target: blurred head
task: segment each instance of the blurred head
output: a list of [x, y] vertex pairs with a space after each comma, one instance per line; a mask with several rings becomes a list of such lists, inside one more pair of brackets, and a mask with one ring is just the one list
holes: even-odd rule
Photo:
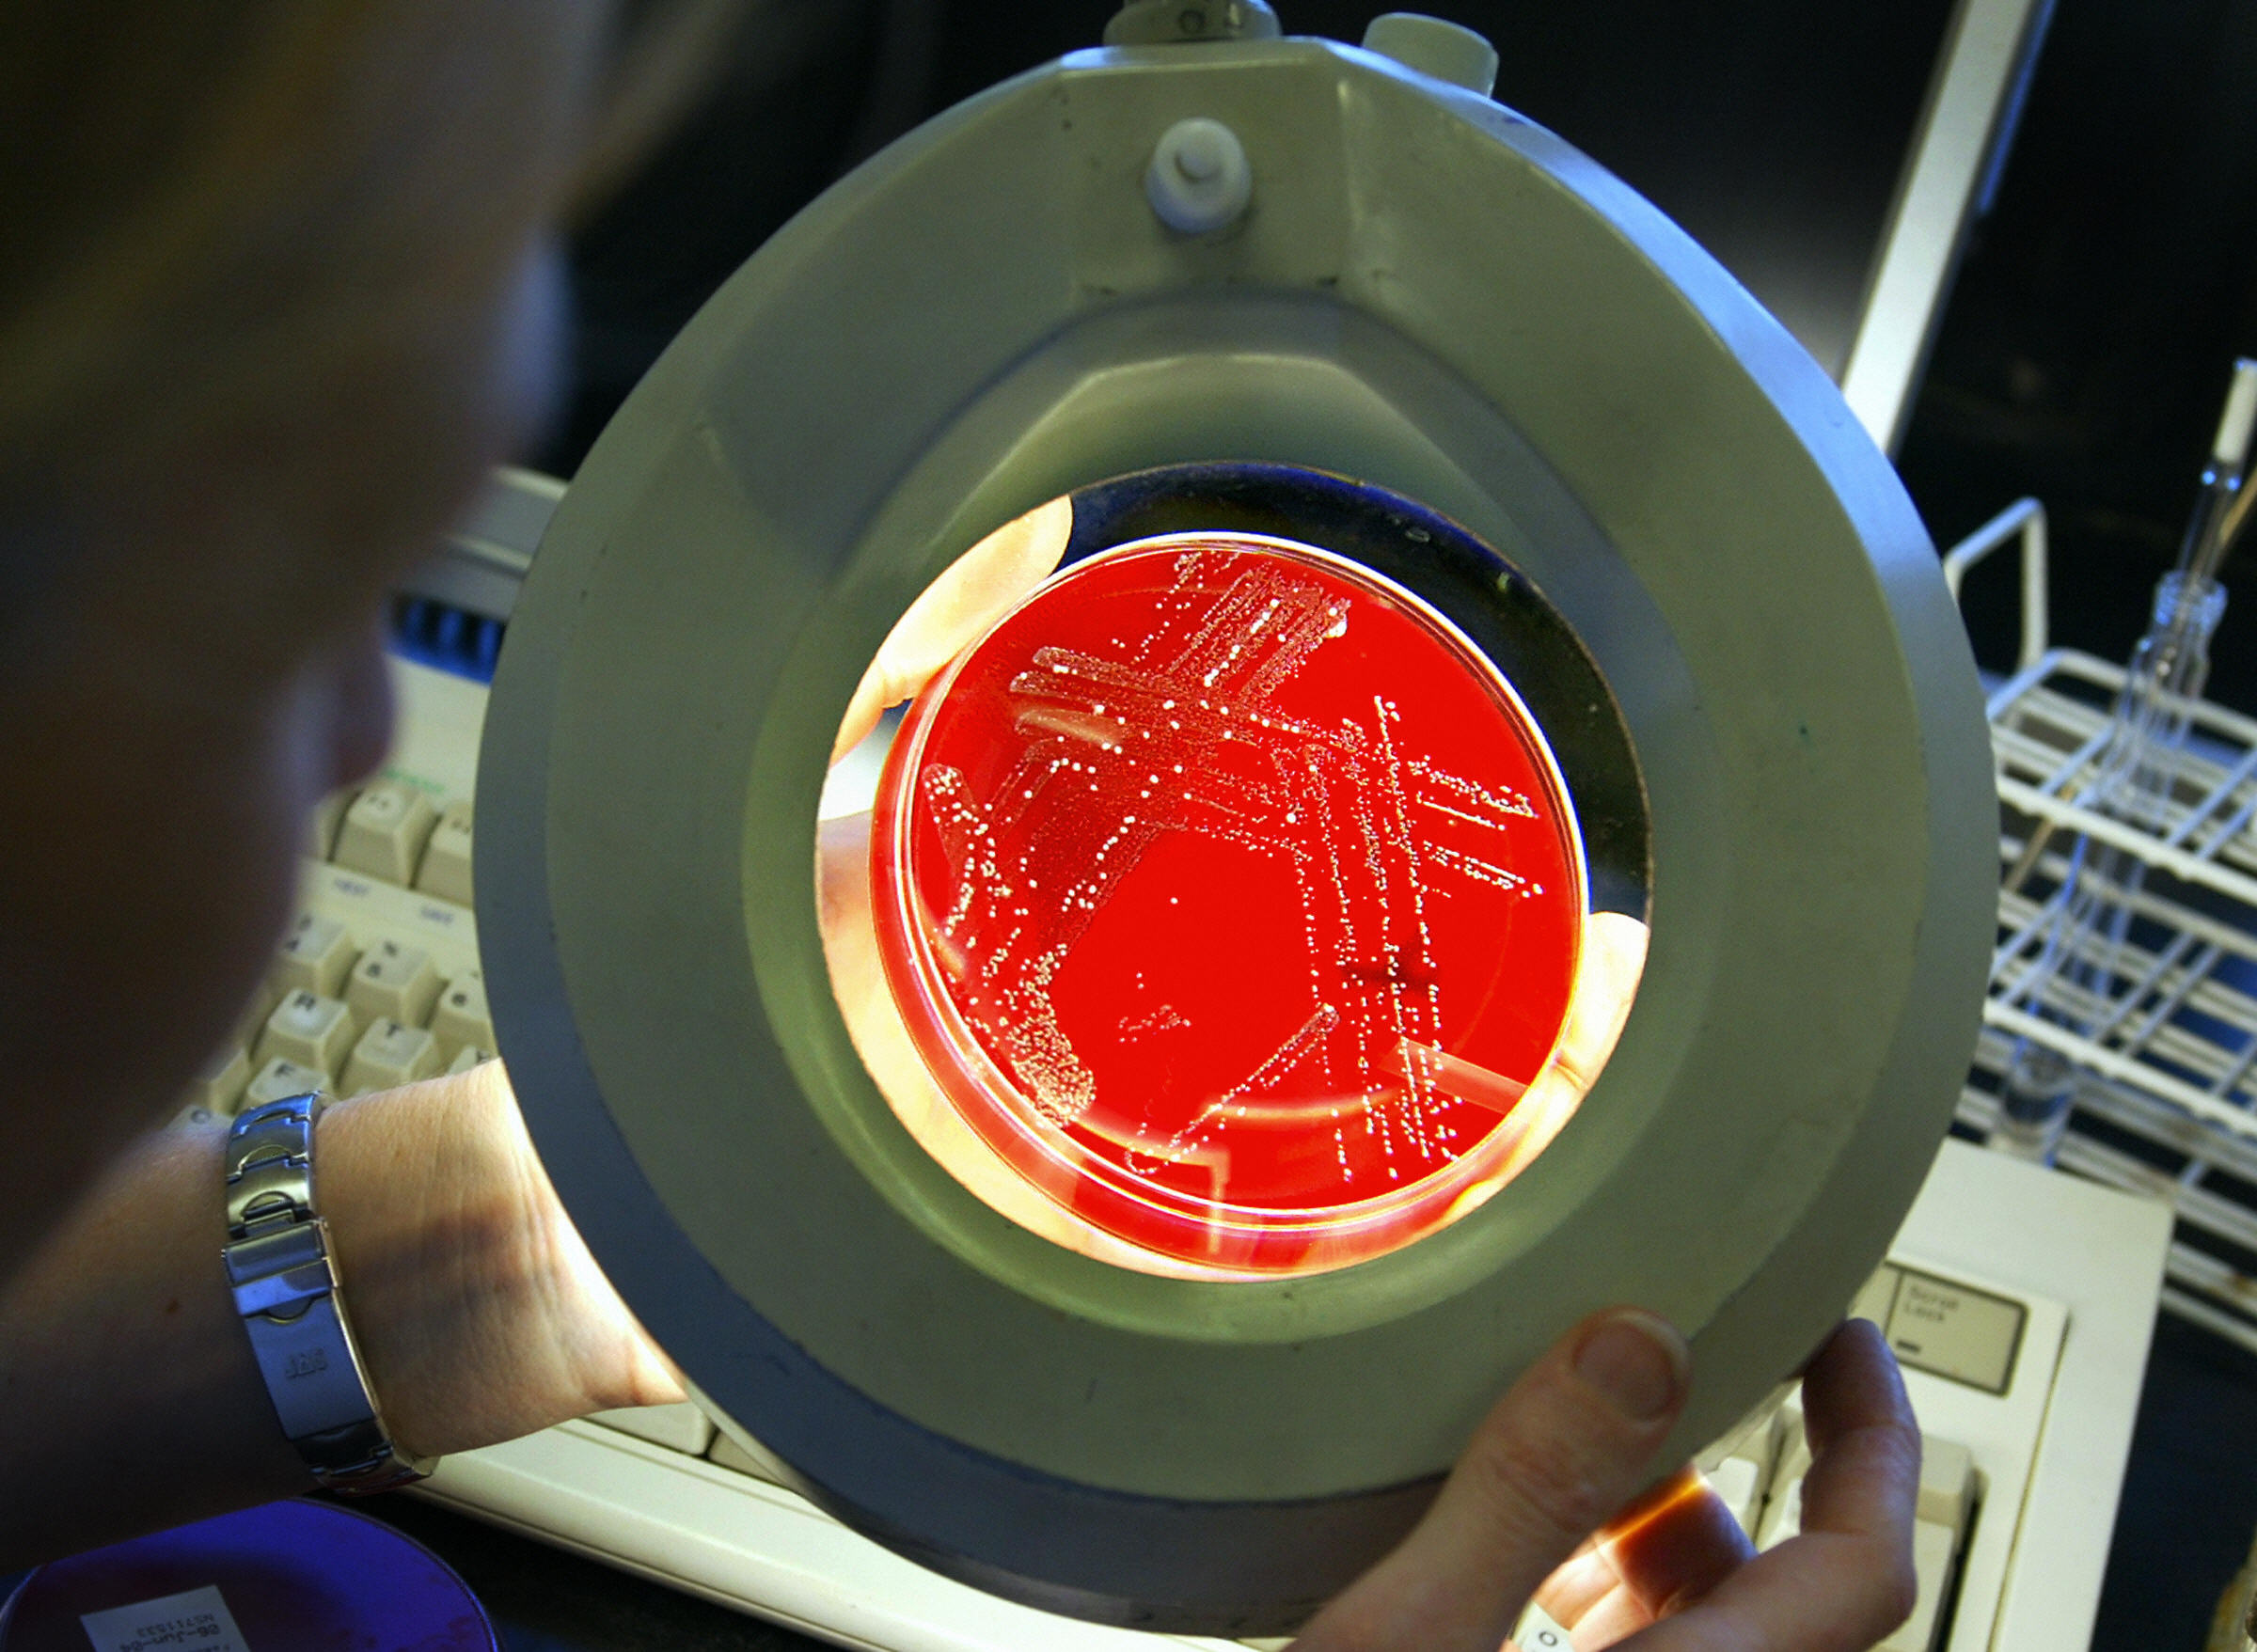
[[559, 291], [547, 226], [576, 156], [607, 20], [601, 0], [0, 0], [0, 771], [14, 781], [0, 810], [0, 1156], [14, 1184], [0, 1209], [0, 1277], [125, 1137], [161, 1118], [234, 1018], [286, 918], [301, 823], [318, 796], [375, 764], [389, 732], [376, 624], [387, 589], [463, 508], [488, 465], [523, 439], [551, 391]]

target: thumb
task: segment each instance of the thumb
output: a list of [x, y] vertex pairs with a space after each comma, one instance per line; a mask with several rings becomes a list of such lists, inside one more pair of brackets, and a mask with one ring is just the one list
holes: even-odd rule
[[1537, 1587], [1599, 1526], [1649, 1483], [1649, 1460], [1682, 1409], [1689, 1385], [1690, 1357], [1682, 1338], [1665, 1321], [1638, 1310], [1618, 1307], [1583, 1320], [1529, 1370], [1481, 1424], [1427, 1517], [1397, 1549], [1320, 1613], [1295, 1644], [1296, 1652], [1364, 1652], [1397, 1646], [1428, 1652], [1495, 1652]]
[[1073, 525], [1071, 499], [1060, 496], [996, 529], [946, 569], [913, 603], [892, 628], [856, 689], [834, 742], [832, 760], [835, 763], [875, 727], [884, 708], [915, 696], [951, 659], [1055, 570], [1069, 544]]

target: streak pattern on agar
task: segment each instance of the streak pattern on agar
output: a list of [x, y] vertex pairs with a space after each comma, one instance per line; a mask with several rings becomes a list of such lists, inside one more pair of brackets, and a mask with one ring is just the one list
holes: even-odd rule
[[921, 696], [889, 760], [872, 855], [888, 977], [926, 1064], [974, 1128], [1029, 1178], [1099, 1227], [1169, 1254], [1235, 1266], [1296, 1267], [1345, 1234], [1356, 1254], [1398, 1242], [1438, 1222], [1556, 1041], [1573, 983], [1585, 896], [1575, 824], [1543, 739], [1495, 669], [1416, 597], [1350, 563], [1282, 542], [1206, 534], [1124, 547], [1062, 573], [997, 625]]

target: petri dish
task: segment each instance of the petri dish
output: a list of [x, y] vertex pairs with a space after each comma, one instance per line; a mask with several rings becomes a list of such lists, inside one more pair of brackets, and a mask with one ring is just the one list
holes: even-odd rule
[[498, 1652], [499, 1643], [484, 1610], [458, 1575], [428, 1550], [376, 1518], [328, 1503], [294, 1498], [212, 1518], [48, 1564], [32, 1571], [0, 1609], [0, 1652], [116, 1652], [127, 1648], [204, 1648], [206, 1652], [265, 1652], [271, 1648], [353, 1648], [359, 1652]]
[[1568, 790], [1543, 733], [1504, 674], [1441, 613], [1398, 583], [1327, 550], [1266, 534], [1167, 533], [1107, 550], [1056, 573], [955, 656], [912, 702], [879, 779], [869, 853], [874, 920], [884, 974], [912, 1045], [946, 1102], [1002, 1161], [1058, 1210], [1141, 1252], [1199, 1270], [1271, 1275], [1341, 1267], [1413, 1242], [1487, 1197], [1555, 1129], [1524, 1105], [1554, 1055], [1574, 994], [1588, 899], [1582, 842]]

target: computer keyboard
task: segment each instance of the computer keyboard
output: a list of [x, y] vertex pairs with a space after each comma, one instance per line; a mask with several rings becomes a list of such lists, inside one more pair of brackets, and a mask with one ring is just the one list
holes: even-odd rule
[[[2038, 1297], [1978, 1287], [1899, 1254], [1875, 1274], [1851, 1311], [1880, 1325], [1898, 1357], [1922, 1426], [1923, 1451], [1914, 1547], [1919, 1596], [1912, 1617], [1880, 1644], [1879, 1652], [1935, 1652], [1991, 1646], [2048, 1403], [2058, 1372], [2068, 1315], [2061, 1304]], [[1760, 1550], [1767, 1550], [1801, 1532], [1804, 1479], [1812, 1460], [1798, 1393], [1705, 1460], [1704, 1476]], [[1517, 1636], [1524, 1652], [1569, 1646], [1565, 1630], [1537, 1613]]]
[[[1923, 1652], [1944, 1645], [1987, 1645], [2015, 1537], [2013, 1516], [2024, 1502], [2067, 1326], [2067, 1310], [2044, 1297], [1976, 1287], [1940, 1269], [1916, 1265], [1902, 1248], [1863, 1291], [1851, 1312], [1881, 1325], [1903, 1369], [1924, 1436], [1914, 1550], [1920, 1592], [1913, 1616], [1881, 1644], [1885, 1652]], [[1800, 1531], [1803, 1478], [1811, 1461], [1799, 1404], [1791, 1401], [1708, 1473], [1760, 1550], [1769, 1548]], [[1957, 1607], [1946, 1622], [1945, 1602], [1956, 1581]], [[1985, 1505], [1997, 1509], [1999, 1518], [1978, 1519]]]
[[475, 681], [395, 659], [402, 731], [390, 762], [374, 781], [326, 799], [308, 826], [296, 915], [235, 1031], [193, 1085], [186, 1105], [218, 1115], [315, 1088], [349, 1095], [466, 1067], [492, 1055], [495, 1040], [480, 971], [471, 899], [472, 785], [486, 689]]
[[[1917, 1539], [1919, 1609], [1884, 1646], [1894, 1652], [2069, 1652], [2089, 1637], [2168, 1234], [2168, 1211], [1949, 1142], [1891, 1258], [1857, 1302], [1896, 1347], [1927, 1441]], [[397, 747], [379, 777], [325, 801], [308, 826], [298, 915], [278, 948], [263, 989], [187, 1100], [192, 1110], [217, 1114], [316, 1087], [351, 1094], [473, 1064], [494, 1050], [470, 903], [477, 739], [512, 574], [522, 568], [560, 488], [545, 479], [506, 474], [483, 513], [401, 605]], [[1163, 1645], [1223, 1648], [1236, 1644], [1109, 1628], [1049, 1616], [937, 1576], [853, 1534], [797, 1492], [790, 1471], [751, 1440], [720, 1431], [694, 1405], [605, 1413], [447, 1461], [418, 1494], [839, 1644], [907, 1652], [1031, 1647], [1049, 1652], [1126, 1652]], [[1792, 1402], [1707, 1463], [1710, 1480], [1760, 1547], [1797, 1531], [1807, 1445]], [[834, 770], [823, 811], [845, 812], [875, 782], [868, 752]], [[1519, 1633], [1524, 1652], [1568, 1644], [1557, 1626], [1533, 1613]]]

